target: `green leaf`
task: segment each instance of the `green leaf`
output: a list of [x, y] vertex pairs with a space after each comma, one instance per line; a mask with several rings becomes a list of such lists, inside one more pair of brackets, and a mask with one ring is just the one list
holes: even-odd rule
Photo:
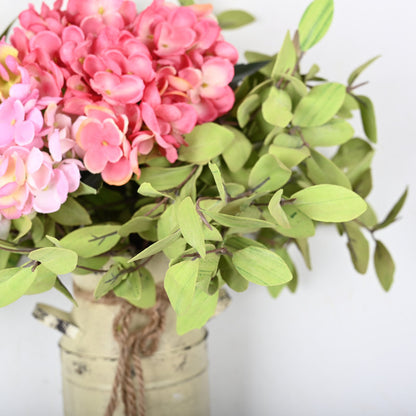
[[219, 224], [227, 227], [234, 228], [252, 229], [267, 228], [274, 228], [275, 226], [274, 224], [269, 222], [257, 219], [250, 218], [219, 213], [215, 213], [210, 211], [203, 211], [205, 213]]
[[43, 221], [37, 216], [32, 219], [32, 228], [31, 232], [32, 238], [36, 246], [37, 246], [39, 241], [44, 237], [44, 231], [45, 229]]
[[368, 97], [360, 95], [356, 97], [358, 101], [360, 109], [361, 117], [364, 130], [367, 137], [371, 142], [376, 143], [377, 141], [377, 130], [375, 113], [374, 108], [372, 101]]
[[202, 165], [207, 163], [215, 157], [220, 155], [232, 142], [234, 138], [234, 134], [230, 130], [215, 123], [205, 123], [194, 128], [191, 133], [184, 136], [189, 146], [181, 146], [179, 153], [179, 160]]
[[57, 290], [62, 294], [69, 300], [74, 304], [74, 306], [78, 307], [78, 305], [75, 299], [70, 292], [65, 286], [59, 278], [57, 277], [56, 281], [54, 286], [56, 290]]
[[[173, 234], [179, 228], [179, 224], [177, 220], [175, 209], [175, 205], [169, 205], [163, 214], [162, 214], [157, 223], [157, 233], [158, 241]], [[177, 257], [185, 251], [186, 242], [182, 237], [167, 247], [163, 251], [168, 258], [173, 259]]]
[[140, 233], [145, 231], [149, 231], [155, 224], [155, 219], [144, 216], [137, 216], [139, 217], [134, 217], [130, 220], [121, 226], [118, 232], [121, 237], [126, 237], [130, 234], [135, 233]]
[[179, 167], [153, 167], [145, 168], [141, 169], [141, 174], [139, 179], [139, 183], [141, 184], [146, 182], [151, 184], [154, 189], [161, 191], [175, 188], [184, 182], [189, 176], [193, 170], [193, 165], [186, 165]]
[[13, 225], [19, 232], [17, 236], [12, 240], [15, 242], [17, 242], [31, 230], [32, 226], [32, 222], [29, 216], [26, 215], [12, 221]]
[[137, 192], [141, 195], [154, 198], [161, 197], [167, 197], [173, 199], [170, 195], [161, 192], [155, 189], [151, 184], [147, 182], [142, 182]]
[[86, 209], [73, 198], [68, 197], [67, 201], [62, 205], [59, 210], [48, 215], [56, 222], [63, 225], [70, 226], [88, 225], [92, 223], [91, 219]]
[[[262, 69], [270, 64], [270, 59], [262, 61], [250, 63], [236, 64], [234, 67], [234, 76], [231, 83], [230, 82], [230, 87], [234, 89], [239, 87], [242, 82], [248, 77], [258, 72]], [[242, 88], [246, 88], [244, 84], [242, 84]], [[236, 99], [238, 99], [238, 95], [236, 93]], [[239, 91], [242, 92], [242, 90]]]
[[280, 294], [283, 290], [285, 286], [286, 285], [279, 285], [277, 286], [268, 286], [267, 289], [269, 293], [272, 297], [272, 298], [276, 299]]
[[268, 89], [268, 91], [264, 94], [267, 98], [263, 101], [262, 106], [262, 113], [265, 120], [272, 125], [284, 128], [289, 124], [293, 117], [291, 110], [292, 105], [290, 97], [288, 93], [283, 90], [280, 90], [273, 86]]
[[243, 292], [248, 289], [249, 282], [240, 275], [234, 267], [230, 258], [226, 256], [221, 256], [219, 263], [220, 272], [222, 277], [229, 287], [236, 292]]
[[345, 222], [353, 220], [362, 214], [367, 208], [366, 202], [360, 196], [348, 189], [337, 185], [316, 185], [299, 191], [292, 195], [295, 200], [293, 204], [306, 215], [313, 220], [324, 222]]
[[264, 286], [273, 286], [283, 284], [288, 282], [292, 279], [292, 275], [288, 267], [283, 259], [275, 253], [269, 250], [258, 247], [250, 246], [235, 253], [232, 258], [232, 261], [238, 272], [247, 280], [256, 284]]
[[2, 248], [8, 250], [6, 249], [11, 249], [16, 253], [24, 254], [28, 252], [29, 249], [25, 247], [21, 247], [17, 245], [6, 240], [0, 239], [0, 249]]
[[287, 284], [287, 286], [292, 293], [293, 293], [297, 290], [298, 277], [296, 268], [289, 254], [286, 249], [282, 248], [279, 248], [275, 250], [278, 255], [285, 261], [291, 272], [293, 277]]
[[212, 174], [217, 188], [220, 196], [221, 200], [226, 201], [227, 197], [225, 189], [223, 180], [220, 169], [219, 169], [217, 164], [209, 162], [208, 166]]
[[277, 58], [273, 67], [271, 76], [276, 82], [281, 74], [292, 74], [296, 64], [297, 60], [296, 51], [292, 40], [290, 36], [289, 30], [286, 34], [283, 44], [277, 56]]
[[8, 266], [11, 267], [11, 266], [9, 263], [12, 253], [8, 252], [4, 250], [0, 250], [0, 270], [7, 268]]
[[168, 247], [176, 241], [181, 237], [181, 233], [178, 229], [176, 232], [164, 238], [159, 240], [150, 246], [143, 250], [135, 256], [128, 261], [132, 262], [152, 256], [162, 251]]
[[104, 296], [112, 290], [119, 284], [120, 284], [123, 279], [126, 278], [127, 274], [121, 272], [127, 267], [126, 263], [128, 262], [124, 259], [118, 259], [118, 261], [110, 267], [108, 271], [102, 276], [95, 290], [94, 295], [95, 299], [98, 299]]
[[[207, 253], [205, 259], [199, 259], [199, 267], [197, 281], [197, 286], [208, 293], [209, 293], [209, 289], [212, 279], [216, 276], [220, 257], [217, 253]], [[212, 250], [216, 247], [212, 246]]]
[[369, 66], [381, 56], [382, 55], [379, 55], [367, 61], [363, 64], [361, 65], [352, 72], [348, 79], [348, 85], [351, 86], [361, 73]]
[[269, 154], [273, 155], [289, 169], [296, 166], [308, 157], [310, 153], [309, 149], [305, 146], [299, 148], [295, 148], [279, 146], [272, 143], [269, 147]]
[[249, 180], [249, 186], [252, 188], [256, 188], [256, 192], [269, 192], [277, 190], [287, 183], [291, 176], [291, 170], [282, 165], [272, 154], [264, 154], [253, 167], [250, 173]]
[[377, 223], [378, 221], [377, 216], [372, 207], [368, 204], [368, 207], [366, 211], [359, 217], [358, 216], [358, 221], [366, 226], [366, 227], [370, 228], [374, 227]]
[[268, 205], [268, 208], [270, 213], [277, 223], [279, 225], [284, 228], [290, 228], [290, 224], [286, 214], [283, 210], [280, 203], [283, 192], [283, 190], [278, 190], [274, 195], [270, 201]]
[[354, 138], [341, 146], [336, 155], [332, 158], [333, 162], [345, 172], [353, 185], [370, 167], [374, 152], [374, 151], [369, 143], [363, 140], [356, 138]]
[[299, 26], [299, 39], [301, 50], [306, 51], [319, 42], [326, 33], [329, 28], [332, 21], [334, 10], [334, 5], [333, 0], [315, 0], [308, 7], [302, 17]]
[[231, 127], [226, 127], [234, 133], [234, 138], [230, 145], [226, 148], [222, 154], [224, 160], [231, 172], [236, 172], [240, 170], [245, 164], [249, 158], [252, 152], [252, 144], [242, 132], [236, 129]]
[[68, 234], [63, 239], [59, 240], [62, 247], [73, 251], [82, 257], [88, 258], [97, 256], [110, 250], [119, 242], [120, 238], [118, 231], [120, 227], [117, 225], [96, 225], [78, 229]]
[[80, 184], [78, 188], [75, 192], [71, 193], [71, 197], [76, 198], [80, 196], [89, 195], [96, 195], [98, 190], [82, 182], [80, 182]]
[[46, 239], [52, 243], [53, 245], [53, 246], [57, 247], [61, 247], [59, 240], [54, 237], [53, 237], [49, 235], [45, 235], [45, 239]]
[[372, 189], [372, 176], [371, 169], [367, 169], [354, 183], [353, 190], [362, 197], [365, 198], [368, 196]]
[[346, 142], [352, 138], [354, 134], [354, 130], [350, 123], [341, 119], [333, 119], [321, 126], [313, 127], [308, 127], [302, 128], [302, 133], [305, 140], [311, 147], [324, 146], [331, 146], [340, 145]]
[[180, 336], [192, 330], [200, 328], [206, 324], [207, 322], [215, 313], [218, 300], [219, 291], [212, 295], [208, 295], [205, 291], [196, 287], [192, 303], [186, 311], [187, 312], [177, 316], [177, 332]]
[[315, 87], [305, 96], [300, 101], [295, 110], [292, 122], [294, 125], [302, 127], [309, 127], [320, 126], [328, 122], [338, 111], [341, 107], [344, 101], [346, 92], [345, 86], [337, 83], [327, 83]]
[[179, 194], [179, 199], [181, 200], [189, 196], [193, 199], [191, 200], [196, 200], [197, 198], [197, 182], [204, 168], [203, 166], [198, 166], [198, 167], [190, 179], [187, 179], [186, 183], [181, 187]]
[[305, 76], [305, 82], [310, 80], [314, 80], [318, 73], [319, 73], [320, 69], [320, 68], [317, 64], [313, 64], [308, 72]]
[[343, 104], [337, 114], [340, 117], [346, 119], [354, 117], [352, 112], [359, 109], [359, 106], [357, 100], [350, 94], [352, 93], [347, 93]]
[[254, 21], [256, 19], [252, 15], [245, 11], [241, 10], [227, 10], [217, 15], [218, 22], [221, 28], [226, 30], [229, 29], [235, 29], [246, 25]]
[[96, 257], [88, 258], [78, 257], [78, 263], [77, 267], [74, 272], [75, 274], [82, 275], [87, 275], [92, 273], [92, 270], [86, 270], [80, 267], [80, 266], [95, 270], [101, 270], [104, 265], [109, 261], [109, 257], [103, 256], [98, 256], [100, 257]]
[[303, 97], [307, 95], [308, 93], [308, 89], [307, 87], [300, 79], [288, 74], [282, 74], [282, 78], [286, 79], [293, 87], [299, 96]]
[[[315, 227], [313, 221], [292, 204], [289, 204], [282, 207], [283, 212], [286, 216], [289, 222], [290, 228], [283, 227], [280, 225], [276, 225], [275, 228], [279, 233], [285, 236], [293, 238], [301, 238], [310, 237], [315, 234]], [[265, 215], [266, 219], [268, 217]]]
[[78, 257], [74, 251], [63, 248], [53, 247], [47, 247], [38, 249], [31, 252], [28, 257], [32, 260], [38, 261], [46, 268], [57, 275], [70, 273], [75, 269], [77, 265]]
[[269, 63], [265, 66], [260, 69], [259, 72], [269, 78], [271, 75], [272, 70], [275, 60], [276, 56], [273, 56], [253, 51], [245, 51], [244, 53], [245, 59], [246, 57], [247, 62], [252, 63], [264, 62], [268, 61]]
[[0, 39], [4, 39], [2, 38], [7, 37], [13, 25], [16, 21], [18, 19], [17, 17], [13, 19], [2, 33], [0, 36]]
[[179, 4], [182, 6], [189, 6], [195, 4], [194, 0], [179, 0]]
[[213, 227], [210, 229], [207, 227], [203, 227], [203, 229], [204, 239], [208, 241], [215, 241], [219, 242], [223, 240], [223, 238], [220, 232], [217, 228]]
[[135, 301], [135, 306], [141, 308], [146, 309], [154, 306], [156, 302], [156, 286], [153, 278], [150, 272], [145, 268], [140, 268], [138, 272], [139, 272], [141, 281], [141, 298]]
[[306, 266], [310, 270], [312, 269], [311, 262], [309, 246], [307, 238], [299, 238], [295, 239], [295, 244], [299, 250], [302, 255], [303, 258]]
[[170, 266], [165, 276], [164, 285], [167, 294], [171, 304], [176, 313], [180, 315], [187, 312], [191, 305], [193, 300], [198, 273], [199, 263], [199, 259], [191, 261], [183, 261], [172, 266]]
[[251, 246], [261, 247], [262, 248], [266, 248], [263, 244], [251, 238], [243, 237], [239, 235], [234, 235], [230, 234], [232, 235], [227, 235], [225, 242], [225, 244], [226, 248], [231, 250], [232, 252], [241, 250], [242, 249]]
[[202, 258], [205, 257], [206, 252], [205, 249], [205, 243], [203, 231], [203, 225], [201, 219], [198, 214], [194, 203], [189, 196], [182, 201], [178, 207], [177, 214], [177, 219], [182, 235], [189, 245], [196, 249]]
[[245, 127], [249, 122], [251, 118], [252, 113], [260, 107], [262, 101], [258, 94], [251, 93], [242, 101], [237, 110], [237, 117], [238, 123], [241, 128]]
[[23, 296], [37, 278], [38, 270], [32, 271], [32, 267], [14, 267], [16, 268], [11, 268], [0, 270], [0, 308], [10, 304]]
[[50, 290], [54, 287], [55, 283], [57, 277], [55, 273], [53, 273], [40, 264], [37, 268], [38, 272], [36, 277], [34, 281], [29, 288], [25, 293], [25, 295], [30, 295], [42, 293]]
[[379, 224], [377, 224], [374, 228], [374, 230], [376, 230], [384, 228], [391, 224], [396, 220], [398, 215], [402, 209], [407, 197], [408, 193], [408, 188], [406, 188], [405, 192], [404, 192], [383, 221]]
[[376, 240], [376, 247], [374, 255], [374, 262], [376, 273], [381, 284], [385, 291], [389, 290], [392, 284], [395, 270], [395, 265], [393, 260], [389, 252], [382, 242]]
[[351, 184], [348, 178], [336, 165], [336, 164], [315, 150], [311, 149], [311, 157], [306, 160], [307, 175], [311, 181], [315, 184], [330, 184], [339, 185], [351, 190]]
[[369, 244], [363, 233], [361, 231], [359, 225], [353, 222], [349, 222], [344, 224], [345, 228], [348, 238], [348, 242], [347, 244], [354, 267], [359, 273], [364, 274], [366, 273], [368, 267], [370, 255], [370, 249]]
[[130, 303], [137, 307], [136, 302], [140, 300], [142, 292], [141, 289], [141, 280], [140, 275], [138, 271], [133, 271], [135, 272], [128, 273], [127, 277], [121, 281], [121, 283], [114, 288], [114, 292], [117, 296], [122, 298], [126, 300]]
[[302, 147], [303, 143], [302, 139], [298, 136], [285, 133], [278, 133], [273, 139], [273, 144], [282, 147], [298, 149]]

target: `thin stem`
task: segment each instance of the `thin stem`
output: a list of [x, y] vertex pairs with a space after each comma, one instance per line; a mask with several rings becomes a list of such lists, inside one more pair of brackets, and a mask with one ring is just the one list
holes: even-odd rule
[[101, 236], [93, 236], [93, 238], [87, 241], [90, 242], [94, 242], [100, 240], [99, 245], [101, 245], [107, 237], [109, 237], [117, 234], [117, 231], [112, 232]]
[[177, 187], [173, 188], [176, 192], [182, 188], [192, 177], [195, 173], [197, 171], [198, 167], [199, 166], [195, 165], [192, 170], [190, 174], [188, 175], [184, 181], [180, 183]]
[[213, 229], [211, 225], [204, 215], [200, 206], [200, 202], [204, 200], [220, 200], [220, 198], [214, 197], [200, 197], [196, 202], [196, 210], [202, 221], [209, 229], [210, 230], [212, 230]]
[[290, 198], [292, 199], [285, 200], [281, 200], [280, 203], [281, 206], [292, 204], [296, 201], [296, 198]]
[[349, 93], [354, 90], [358, 88], [368, 84], [369, 82], [370, 81], [366, 81], [361, 83], [360, 83], [356, 85], [352, 86], [351, 85], [347, 87], [347, 93]]
[[87, 271], [89, 271], [95, 273], [106, 273], [110, 270], [109, 269], [105, 270], [106, 269], [96, 269], [85, 266], [77, 265], [77, 268], [80, 269]]
[[247, 191], [236, 196], [237, 197], [230, 198], [228, 202], [231, 202], [245, 197], [250, 196], [257, 190], [270, 180], [270, 177], [267, 177], [266, 179], [262, 181], [262, 182], [253, 188]]
[[149, 216], [154, 212], [161, 206], [164, 204], [166, 204], [169, 198], [168, 197], [164, 197], [162, 200], [157, 203], [154, 207], [144, 214], [144, 216]]
[[5, 251], [18, 254], [22, 254], [29, 253], [35, 250], [36, 249], [19, 247], [18, 246], [12, 247], [6, 247], [3, 245], [13, 245], [9, 241], [1, 239], [0, 240], [0, 249]]

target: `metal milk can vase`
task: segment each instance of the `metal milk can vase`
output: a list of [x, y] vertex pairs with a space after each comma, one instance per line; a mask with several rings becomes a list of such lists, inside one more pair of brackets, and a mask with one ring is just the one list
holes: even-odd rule
[[[73, 275], [74, 289], [78, 304], [69, 315], [46, 305], [38, 305], [34, 315], [49, 325], [65, 333], [60, 342], [65, 416], [145, 415], [150, 416], [209, 416], [209, 408], [208, 363], [206, 345], [207, 332], [204, 328], [179, 336], [176, 332], [176, 317], [170, 305], [166, 311], [164, 328], [158, 340], [157, 350], [150, 356], [141, 356], [139, 369], [128, 361], [126, 373], [120, 375], [120, 355], [124, 354], [124, 350], [114, 337], [113, 326], [122, 306], [118, 303], [102, 303], [94, 299], [93, 292], [101, 275]], [[162, 281], [168, 264], [160, 259], [151, 262], [148, 266], [156, 280]], [[130, 325], [133, 330], [139, 330], [148, 324], [149, 317], [144, 314], [135, 312]], [[126, 409], [126, 397], [130, 392], [137, 401], [134, 407], [143, 411], [138, 411]], [[115, 377], [119, 378], [118, 396], [110, 412], [108, 408], [114, 392]], [[141, 370], [144, 386], [140, 386], [140, 374]], [[144, 401], [140, 394], [140, 390], [144, 395]]]

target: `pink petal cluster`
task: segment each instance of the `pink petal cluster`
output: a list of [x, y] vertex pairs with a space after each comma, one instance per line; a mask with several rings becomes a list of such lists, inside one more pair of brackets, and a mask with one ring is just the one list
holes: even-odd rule
[[15, 219], [34, 211], [44, 213], [56, 212], [66, 200], [68, 193], [73, 192], [78, 188], [80, 179], [79, 168], [77, 164], [68, 160], [56, 165], [48, 154], [35, 147], [30, 150], [26, 147], [16, 146], [10, 146], [0, 157], [0, 212], [6, 219]]
[[[45, 145], [45, 139], [48, 135], [52, 136], [60, 131], [55, 123], [47, 123], [43, 113], [47, 103], [56, 107], [61, 97], [41, 97], [40, 91], [32, 86], [32, 79], [26, 69], [19, 64], [16, 58], [18, 51], [3, 42], [0, 46], [0, 55], [5, 54], [0, 70], [3, 82], [0, 103], [0, 174], [0, 214], [8, 219], [15, 219], [34, 211], [41, 213], [49, 213], [57, 211], [66, 200], [69, 192], [73, 192], [79, 187], [81, 163], [75, 159], [69, 159], [55, 158], [52, 152]], [[68, 138], [73, 143], [70, 148], [74, 147], [75, 141]]]
[[[177, 160], [179, 147], [186, 144], [183, 136], [199, 124], [214, 120], [231, 109], [235, 97], [229, 85], [238, 56], [234, 47], [223, 39], [210, 5], [178, 6], [158, 0], [139, 14], [132, 0], [68, 0], [67, 8], [63, 10], [63, 0], [56, 0], [52, 8], [43, 3], [39, 13], [32, 5], [19, 15], [20, 27], [14, 29], [11, 38], [12, 45], [0, 42], [0, 127], [3, 134], [0, 138], [0, 155], [3, 175], [0, 179], [0, 212], [8, 218], [15, 218], [33, 210], [40, 212], [52, 212], [79, 186], [80, 168], [101, 176], [106, 183], [119, 186], [128, 182], [133, 174], [140, 175], [139, 161], [142, 155], [165, 156], [171, 164]], [[55, 193], [55, 206], [47, 201], [46, 192]]]

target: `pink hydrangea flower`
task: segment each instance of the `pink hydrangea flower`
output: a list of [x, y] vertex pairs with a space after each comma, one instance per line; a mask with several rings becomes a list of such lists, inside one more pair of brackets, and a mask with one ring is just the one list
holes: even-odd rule
[[234, 95], [228, 84], [232, 80], [238, 56], [236, 49], [224, 40], [210, 5], [195, 5], [183, 7], [157, 0], [141, 13], [137, 13], [134, 2], [129, 0], [68, 0], [67, 8], [62, 10], [63, 0], [56, 0], [52, 8], [44, 4], [38, 13], [32, 5], [19, 16], [21, 26], [14, 29], [11, 39], [13, 47], [0, 41], [0, 128], [3, 133], [0, 139], [0, 153], [3, 172], [0, 192], [7, 219], [32, 211], [47, 213], [57, 209], [79, 185], [80, 169], [86, 169], [92, 173], [100, 173], [104, 181], [112, 185], [124, 185], [134, 174], [140, 175], [139, 162], [141, 155], [164, 155], [171, 164], [177, 160], [179, 147], [186, 144], [183, 136], [193, 130], [196, 124], [214, 120], [228, 111], [233, 105]]
[[75, 157], [77, 154], [77, 145], [72, 136], [72, 118], [58, 110], [58, 107], [56, 103], [51, 103], [45, 111], [44, 117], [46, 128], [48, 144], [49, 151], [52, 158], [55, 162], [61, 162], [69, 152], [71, 157]]
[[26, 113], [25, 107], [21, 101], [13, 98], [9, 98], [0, 105], [0, 130], [2, 133], [0, 136], [0, 149], [10, 145], [28, 146], [32, 144], [41, 131], [43, 126], [43, 118], [39, 109], [35, 107]]
[[6, 219], [16, 219], [31, 212], [32, 208], [32, 196], [29, 191], [26, 181], [26, 161], [29, 154], [29, 150], [17, 147], [10, 147], [4, 154], [0, 156], [0, 212]]
[[106, 108], [92, 107], [87, 108], [87, 116], [83, 116], [78, 119], [77, 124], [76, 139], [79, 146], [84, 152], [83, 161], [86, 168], [93, 173], [101, 173], [106, 182], [113, 185], [120, 185], [125, 183], [132, 177], [132, 172], [128, 158], [130, 151], [130, 146], [125, 136], [127, 129], [128, 121], [125, 117], [117, 118], [116, 115]]
[[66, 200], [69, 192], [74, 192], [79, 186], [80, 177], [78, 161], [67, 161], [55, 167], [52, 160], [48, 154], [36, 148], [29, 149], [18, 146], [14, 146], [7, 149], [0, 157], [0, 214], [9, 219], [14, 219], [28, 214], [33, 210], [42, 213], [49, 213], [57, 211]]

